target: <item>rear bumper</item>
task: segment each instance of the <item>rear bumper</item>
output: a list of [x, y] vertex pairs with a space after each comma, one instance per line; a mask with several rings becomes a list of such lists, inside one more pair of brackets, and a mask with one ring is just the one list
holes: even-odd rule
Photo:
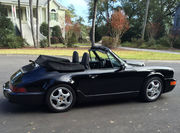
[[177, 85], [173, 85], [169, 84], [173, 81], [177, 81], [175, 79], [171, 78], [169, 79], [165, 79], [165, 85], [163, 93], [166, 93], [172, 91], [175, 87]]
[[20, 104], [42, 104], [44, 101], [44, 93], [42, 92], [32, 92], [20, 93], [16, 93], [12, 92], [10, 88], [9, 87], [9, 82], [8, 82], [4, 84], [3, 87], [3, 91], [4, 95], [10, 102]]

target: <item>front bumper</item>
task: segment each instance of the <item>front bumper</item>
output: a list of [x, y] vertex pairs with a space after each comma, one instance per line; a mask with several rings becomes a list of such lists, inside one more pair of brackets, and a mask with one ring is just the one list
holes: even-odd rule
[[173, 81], [177, 81], [175, 79], [171, 78], [167, 79], [165, 79], [164, 86], [165, 84], [163, 93], [166, 93], [172, 91], [175, 87], [177, 85], [171, 85], [172, 80]]
[[44, 101], [44, 92], [32, 92], [20, 93], [16, 93], [12, 92], [10, 88], [9, 87], [9, 82], [8, 82], [4, 84], [3, 87], [3, 91], [4, 95], [9, 101], [13, 103], [24, 104], [42, 104]]

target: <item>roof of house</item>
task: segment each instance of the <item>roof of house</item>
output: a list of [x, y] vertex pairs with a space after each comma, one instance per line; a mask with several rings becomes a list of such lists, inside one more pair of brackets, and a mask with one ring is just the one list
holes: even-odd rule
[[[0, 0], [0, 3], [14, 4], [18, 4], [18, 0]], [[39, 0], [39, 6], [46, 6], [47, 4], [47, 0]], [[58, 1], [59, 0], [54, 0], [55, 3], [62, 9], [66, 10], [66, 7], [62, 6]], [[24, 5], [29, 5], [29, 0], [20, 0], [21, 4]], [[36, 5], [36, 0], [31, 0], [33, 1], [33, 5]]]

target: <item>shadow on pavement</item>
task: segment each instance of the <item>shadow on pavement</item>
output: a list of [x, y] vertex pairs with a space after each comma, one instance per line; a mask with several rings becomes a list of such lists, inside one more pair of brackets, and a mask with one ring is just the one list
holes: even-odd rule
[[[106, 99], [84, 100], [80, 102], [77, 103], [74, 108], [75, 110], [78, 109], [78, 110], [85, 109], [101, 107], [115, 106], [118, 105], [130, 105], [134, 106], [134, 104], [147, 104], [143, 102], [142, 102], [136, 97], [122, 97], [124, 98], [120, 98]], [[22, 105], [10, 103], [8, 100], [4, 99], [0, 99], [0, 113], [3, 114], [17, 114], [34, 113], [50, 113], [46, 105]], [[160, 101], [166, 99], [166, 97], [165, 96], [161, 96]]]

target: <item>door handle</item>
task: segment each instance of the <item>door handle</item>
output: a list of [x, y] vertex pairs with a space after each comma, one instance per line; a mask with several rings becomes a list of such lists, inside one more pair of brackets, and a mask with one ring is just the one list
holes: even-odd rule
[[94, 79], [99, 76], [97, 75], [90, 75], [88, 76], [92, 79]]

